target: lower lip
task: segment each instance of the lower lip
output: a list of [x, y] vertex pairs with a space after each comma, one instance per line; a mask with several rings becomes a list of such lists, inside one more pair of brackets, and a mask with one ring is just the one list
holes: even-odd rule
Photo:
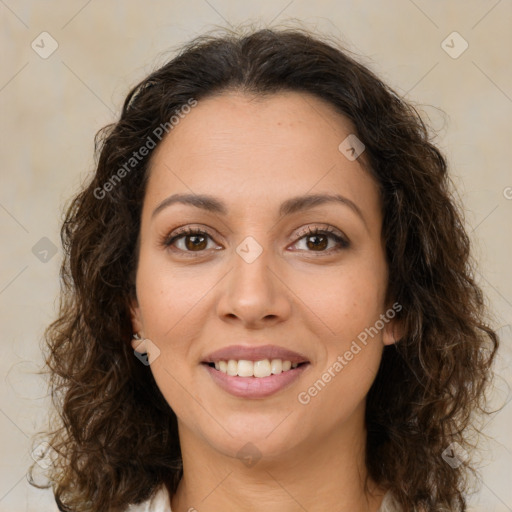
[[268, 397], [288, 386], [299, 378], [305, 369], [309, 367], [309, 363], [299, 365], [297, 368], [266, 377], [256, 378], [258, 377], [247, 377], [231, 376], [220, 371], [208, 365], [203, 364], [215, 382], [225, 391], [235, 396], [243, 398], [251, 398], [255, 399]]

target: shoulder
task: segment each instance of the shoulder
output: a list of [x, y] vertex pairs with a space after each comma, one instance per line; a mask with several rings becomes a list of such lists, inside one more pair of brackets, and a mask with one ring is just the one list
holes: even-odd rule
[[[170, 498], [165, 486], [161, 486], [150, 499], [142, 503], [135, 505], [130, 505], [125, 512], [172, 512], [170, 504]], [[384, 497], [378, 512], [402, 512], [402, 510], [395, 500], [390, 491], [388, 491]]]
[[172, 512], [171, 510], [169, 493], [163, 484], [162, 486], [157, 489], [157, 490], [150, 499], [141, 503], [134, 505], [130, 505], [126, 510], [126, 512]]

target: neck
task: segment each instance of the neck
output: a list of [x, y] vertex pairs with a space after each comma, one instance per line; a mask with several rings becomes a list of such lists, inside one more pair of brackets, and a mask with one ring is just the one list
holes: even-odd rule
[[253, 512], [263, 510], [267, 512], [295, 512], [301, 509], [310, 512], [333, 510], [340, 512], [377, 512], [385, 492], [367, 477], [365, 462], [365, 446], [366, 432], [358, 425], [344, 427], [321, 437], [322, 442], [305, 442], [284, 454], [271, 458], [263, 456], [252, 465], [246, 465], [238, 458], [229, 457], [211, 447], [185, 427], [180, 424], [180, 439], [183, 457], [183, 477], [171, 502], [172, 512], [187, 512], [197, 510], [206, 512], [222, 510], [226, 512]]

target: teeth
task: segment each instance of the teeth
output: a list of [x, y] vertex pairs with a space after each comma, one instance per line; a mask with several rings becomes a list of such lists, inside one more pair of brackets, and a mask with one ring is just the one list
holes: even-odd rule
[[231, 376], [236, 376], [238, 371], [238, 365], [237, 361], [233, 360], [229, 360], [227, 364], [227, 369], [226, 373]]
[[243, 360], [235, 361], [237, 360], [221, 361], [215, 362], [215, 368], [218, 370], [231, 376], [250, 377], [257, 377], [255, 378], [267, 377], [273, 374], [278, 374], [298, 367], [298, 363], [292, 363], [288, 360], [274, 359], [273, 360], [266, 359], [262, 360], [256, 361]]
[[269, 360], [265, 359], [266, 360], [257, 361], [253, 363], [253, 373], [254, 377], [267, 377], [271, 375], [271, 364]]
[[[241, 377], [249, 377], [253, 376], [254, 366], [254, 365], [252, 361], [242, 360], [239, 361], [238, 362], [238, 368], [237, 375]], [[228, 366], [232, 363], [231, 359], [228, 364]], [[232, 362], [236, 364], [235, 360]]]
[[279, 359], [273, 359], [271, 362], [271, 373], [274, 374], [278, 374], [282, 373], [282, 368], [283, 364], [281, 360]]

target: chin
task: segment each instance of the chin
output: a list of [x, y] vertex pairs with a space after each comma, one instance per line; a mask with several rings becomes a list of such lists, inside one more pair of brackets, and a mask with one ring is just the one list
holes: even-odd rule
[[252, 463], [246, 461], [269, 461], [279, 459], [297, 447], [298, 441], [296, 434], [289, 428], [282, 428], [278, 421], [269, 426], [268, 422], [264, 422], [259, 429], [255, 422], [239, 423], [235, 426], [225, 425], [231, 436], [224, 431], [222, 435], [214, 439], [210, 438], [209, 441], [214, 448], [221, 453], [229, 457], [240, 459], [240, 461], [250, 467]]

